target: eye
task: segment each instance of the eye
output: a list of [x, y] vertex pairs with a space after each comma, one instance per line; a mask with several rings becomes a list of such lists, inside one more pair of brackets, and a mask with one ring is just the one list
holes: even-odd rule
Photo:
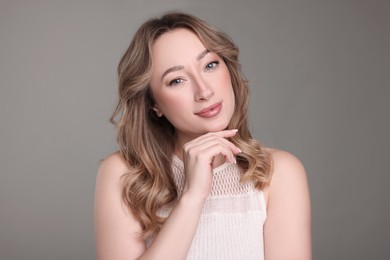
[[173, 86], [178, 85], [184, 81], [184, 80], [180, 78], [178, 78], [171, 80], [168, 84], [169, 86]]
[[211, 62], [207, 64], [205, 69], [206, 71], [209, 70], [213, 69], [218, 66], [219, 62], [220, 61], [215, 61]]

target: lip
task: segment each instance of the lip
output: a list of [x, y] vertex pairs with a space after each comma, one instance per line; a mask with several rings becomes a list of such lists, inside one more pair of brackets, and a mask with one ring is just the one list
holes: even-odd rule
[[204, 118], [210, 118], [215, 116], [218, 115], [221, 110], [222, 106], [222, 102], [219, 102], [205, 108], [200, 111], [195, 113], [197, 115]]

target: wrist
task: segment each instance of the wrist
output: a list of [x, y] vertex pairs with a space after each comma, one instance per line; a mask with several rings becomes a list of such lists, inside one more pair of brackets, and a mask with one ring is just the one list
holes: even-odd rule
[[199, 194], [194, 194], [188, 191], [183, 191], [183, 192], [179, 200], [180, 200], [180, 203], [182, 203], [185, 205], [197, 207], [203, 208], [203, 206], [207, 198], [207, 197], [197, 195]]

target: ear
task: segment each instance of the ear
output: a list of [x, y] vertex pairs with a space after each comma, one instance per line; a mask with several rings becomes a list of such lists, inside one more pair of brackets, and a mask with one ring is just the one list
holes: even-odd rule
[[158, 117], [162, 117], [163, 115], [163, 114], [159, 109], [156, 104], [155, 104], [152, 109], [153, 109]]

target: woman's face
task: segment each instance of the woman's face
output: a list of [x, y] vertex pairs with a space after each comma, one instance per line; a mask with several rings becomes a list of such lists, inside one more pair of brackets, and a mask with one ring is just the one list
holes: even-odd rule
[[158, 116], [165, 116], [171, 123], [175, 127], [177, 135], [181, 142], [185, 142], [205, 133], [223, 130], [228, 126], [234, 111], [234, 94], [228, 69], [222, 58], [213, 52], [208, 52], [197, 36], [197, 35], [186, 29], [176, 29], [160, 36], [155, 42], [152, 49], [152, 66], [151, 87], [155, 101], [154, 109]]

